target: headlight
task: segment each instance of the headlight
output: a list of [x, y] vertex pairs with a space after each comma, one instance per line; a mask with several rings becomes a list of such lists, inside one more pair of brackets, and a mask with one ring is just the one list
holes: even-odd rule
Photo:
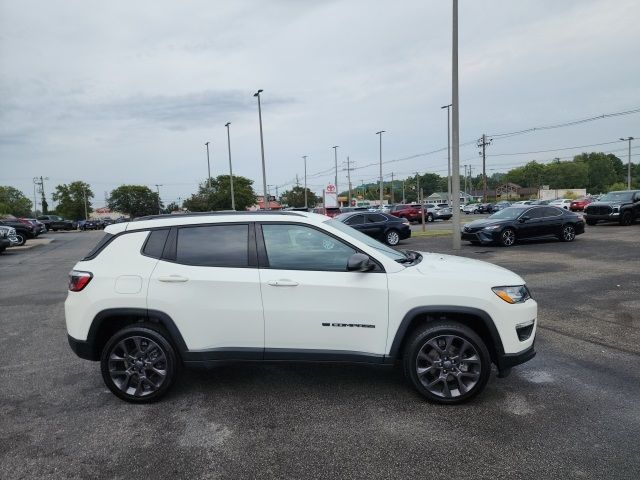
[[505, 286], [493, 287], [492, 290], [496, 295], [506, 302], [511, 304], [522, 303], [531, 297], [530, 293], [525, 285], [521, 285], [519, 286]]
[[488, 226], [483, 229], [484, 230], [489, 230], [487, 231], [499, 229], [502, 226], [500, 225], [491, 225], [493, 226]]

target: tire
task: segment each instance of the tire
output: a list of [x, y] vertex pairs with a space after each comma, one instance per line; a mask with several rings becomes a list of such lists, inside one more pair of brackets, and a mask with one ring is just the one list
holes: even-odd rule
[[19, 241], [20, 242], [16, 245], [18, 246], [22, 246], [26, 244], [26, 238], [23, 234], [17, 233], [16, 232], [16, 237]]
[[597, 224], [597, 220], [590, 219], [586, 219], [586, 224], [590, 226], [593, 226]]
[[[157, 401], [167, 393], [177, 377], [179, 366], [178, 358], [174, 348], [168, 339], [168, 335], [157, 327], [147, 324], [136, 324], [124, 328], [114, 334], [104, 346], [101, 357], [101, 373], [106, 386], [119, 398], [131, 403], [149, 403]], [[140, 372], [146, 381], [140, 379]]]
[[398, 231], [394, 229], [390, 229], [392, 230], [387, 231], [385, 235], [385, 243], [390, 246], [394, 246], [398, 244], [400, 240], [400, 237]]
[[427, 220], [428, 222], [432, 222], [434, 221], [434, 217], [433, 214], [429, 213], [427, 215]]
[[500, 237], [500, 244], [505, 247], [509, 247], [514, 245], [516, 241], [515, 232], [512, 228], [507, 228], [501, 232]]
[[[428, 323], [414, 332], [408, 340], [404, 351], [403, 364], [405, 374], [416, 390], [431, 402], [445, 404], [459, 404], [468, 401], [483, 391], [488, 381], [491, 371], [491, 360], [489, 352], [483, 340], [472, 330], [464, 325], [451, 321]], [[459, 357], [462, 352], [462, 362]]]
[[620, 218], [619, 223], [623, 226], [628, 226], [632, 224], [634, 219], [633, 218], [633, 213], [629, 211], [625, 211]]
[[560, 237], [560, 240], [564, 242], [571, 242], [575, 240], [576, 235], [574, 226], [570, 224], [565, 224], [567, 225], [563, 225], [562, 230]]

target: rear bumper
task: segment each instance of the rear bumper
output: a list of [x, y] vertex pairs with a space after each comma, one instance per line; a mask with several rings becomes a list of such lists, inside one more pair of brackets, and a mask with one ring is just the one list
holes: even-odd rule
[[95, 350], [93, 342], [78, 340], [67, 334], [69, 344], [71, 348], [77, 356], [83, 359], [96, 361], [99, 360], [99, 354]]

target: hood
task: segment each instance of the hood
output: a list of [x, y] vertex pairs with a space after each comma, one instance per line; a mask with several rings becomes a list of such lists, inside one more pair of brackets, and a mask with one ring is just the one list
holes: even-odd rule
[[632, 202], [624, 201], [599, 201], [595, 202], [592, 202], [587, 205], [587, 207], [594, 206], [611, 206], [609, 207], [619, 206], [625, 204], [631, 203]]
[[509, 270], [494, 264], [483, 261], [456, 256], [433, 253], [420, 252], [423, 256], [422, 260], [415, 268], [424, 275], [441, 277], [448, 276], [461, 280], [474, 280], [489, 283], [493, 286], [520, 285], [526, 284], [520, 276]]
[[470, 222], [464, 225], [463, 229], [464, 231], [464, 227], [469, 227], [475, 229], [483, 228], [491, 225], [502, 224], [507, 224], [513, 221], [512, 220], [506, 219], [491, 219], [487, 218], [485, 219], [481, 219]]

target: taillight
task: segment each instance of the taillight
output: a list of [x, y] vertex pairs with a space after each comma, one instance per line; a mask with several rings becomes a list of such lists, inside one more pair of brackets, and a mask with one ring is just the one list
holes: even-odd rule
[[78, 292], [84, 289], [89, 283], [93, 277], [92, 273], [88, 272], [72, 270], [69, 275], [69, 291]]

